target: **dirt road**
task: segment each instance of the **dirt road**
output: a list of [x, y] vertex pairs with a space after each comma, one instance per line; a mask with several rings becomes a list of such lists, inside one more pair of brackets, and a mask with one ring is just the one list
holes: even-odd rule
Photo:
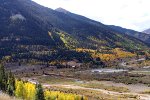
[[[46, 88], [55, 87], [67, 88], [72, 89], [82, 89], [87, 90], [98, 91], [105, 94], [117, 96], [122, 95], [131, 95], [138, 96], [138, 100], [150, 100], [150, 95], [146, 94], [142, 94], [130, 92], [121, 92], [123, 93], [119, 92], [115, 92], [102, 89], [88, 88], [80, 86], [74, 85], [68, 85], [58, 84], [54, 84], [50, 85], [50, 84], [43, 83], [42, 85], [44, 85], [42, 86]], [[28, 79], [28, 81], [34, 84], [35, 83], [37, 83], [37, 80], [36, 79], [32, 80], [33, 79]]]
[[87, 90], [98, 91], [105, 94], [112, 95], [117, 95], [115, 96], [124, 95], [134, 95], [140, 97], [137, 99], [142, 100], [150, 100], [150, 95], [146, 94], [133, 93], [127, 92], [123, 93], [125, 92], [119, 93], [121, 92], [115, 92], [102, 89], [98, 89], [90, 88], [83, 87], [74, 85], [69, 85], [55, 84], [56, 85], [43, 84], [43, 86], [47, 88], [51, 87], [55, 87], [53, 86], [58, 87], [66, 88], [75, 89], [82, 89]]

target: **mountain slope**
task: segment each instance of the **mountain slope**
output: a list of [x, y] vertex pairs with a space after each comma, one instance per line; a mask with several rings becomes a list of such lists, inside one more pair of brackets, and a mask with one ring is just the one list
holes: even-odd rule
[[[101, 38], [105, 38], [104, 41], [107, 39], [104, 37], [108, 35], [110, 32], [110, 35], [114, 36], [112, 35], [116, 34], [117, 35], [113, 37], [118, 38], [117, 36], [120, 35], [120, 34], [117, 33], [123, 33], [127, 30], [122, 31], [118, 30], [114, 30], [112, 27], [108, 26], [96, 21], [92, 20], [80, 15], [74, 14], [62, 8], [58, 8], [57, 10], [56, 8], [56, 11], [61, 12], [77, 20], [81, 22], [83, 22], [93, 25], [94, 27], [98, 27], [98, 29], [101, 29], [96, 33], [101, 33], [105, 35], [105, 36], [103, 37]], [[118, 39], [117, 42], [124, 42], [128, 40], [128, 38], [131, 39], [131, 38], [132, 37], [127, 36], [130, 34], [125, 35], [123, 34], [121, 34], [123, 37], [126, 37], [125, 40], [119, 41]], [[138, 39], [143, 38], [144, 36], [145, 40], [141, 40], [144, 41], [146, 40], [147, 36], [146, 34], [146, 36], [138, 34], [140, 36], [138, 36], [134, 38], [133, 37], [132, 39], [136, 41], [137, 41], [139, 40], [134, 39], [138, 37]], [[92, 30], [93, 34], [92, 32], [92, 36], [95, 32], [94, 31], [96, 30]], [[136, 31], [129, 30], [133, 32], [131, 33], [136, 33], [134, 32]], [[108, 37], [108, 38], [113, 39], [112, 37]], [[101, 40], [103, 39], [99, 38], [97, 39], [101, 39]], [[90, 28], [87, 29], [90, 30]], [[135, 32], [137, 33], [139, 33], [139, 32]], [[110, 42], [109, 39], [108, 41]], [[79, 28], [78, 30], [80, 30]], [[108, 42], [107, 44], [109, 44]]]
[[150, 35], [149, 34], [141, 33], [143, 32], [138, 32], [133, 30], [120, 27], [119, 26], [109, 25], [109, 27], [120, 33], [129, 35], [130, 36], [134, 37], [143, 41], [149, 44], [150, 44]]
[[[49, 60], [50, 58], [55, 59], [58, 57], [61, 57], [59, 51], [64, 52], [64, 51], [69, 52], [66, 58], [67, 60], [74, 52], [76, 55], [75, 57], [85, 58], [89, 57], [88, 60], [91, 59], [88, 54], [84, 54], [84, 56], [79, 53], [71, 50], [78, 48], [83, 48], [97, 50], [103, 50], [107, 49], [110, 50], [116, 48], [120, 48], [124, 49], [128, 51], [133, 51], [147, 49], [147, 45], [141, 41], [135, 38], [129, 36], [125, 34], [120, 34], [120, 32], [115, 30], [115, 31], [111, 28], [103, 24], [79, 15], [74, 14], [63, 9], [63, 10], [60, 9], [54, 10], [44, 7], [29, 0], [0, 0], [0, 14], [1, 12], [0, 21], [0, 50], [3, 52], [0, 52], [1, 57], [3, 56], [10, 55], [14, 56], [18, 58], [21, 57], [28, 58], [36, 58], [45, 59]], [[36, 54], [40, 54], [43, 56], [36, 56]], [[51, 51], [54, 51], [52, 55]], [[57, 52], [60, 55], [56, 55]], [[44, 52], [49, 52], [47, 53], [42, 53]]]
[[150, 34], [150, 29], [146, 29], [148, 30], [144, 30], [143, 33]]
[[[32, 44], [41, 44], [39, 43], [45, 44], [49, 44], [52, 42], [54, 42], [49, 38], [48, 34], [48, 30], [51, 30], [52, 25], [51, 24], [46, 22], [39, 17], [41, 16], [35, 16], [38, 15], [34, 13], [38, 13], [33, 11], [33, 10], [38, 8], [38, 6], [32, 2], [28, 0], [25, 1], [21, 0], [1, 0], [0, 3], [0, 7], [1, 7], [0, 11], [1, 15], [0, 20], [1, 23], [0, 28], [1, 35], [3, 38], [1, 36], [1, 40], [2, 39], [9, 38], [10, 39], [14, 37], [15, 38], [19, 38], [20, 42]], [[11, 36], [13, 37], [10, 37]], [[49, 43], [46, 43], [47, 42]]]
[[139, 32], [129, 29], [126, 29], [118, 26], [108, 25], [108, 26], [96, 21], [86, 18], [86, 17], [75, 14], [72, 13], [62, 8], [58, 8], [57, 10], [56, 8], [56, 11], [64, 13], [75, 19], [89, 23], [99, 27], [102, 27], [110, 31], [112, 31], [118, 33], [126, 34], [130, 36], [134, 37], [147, 43], [150, 43], [150, 35], [149, 35]]

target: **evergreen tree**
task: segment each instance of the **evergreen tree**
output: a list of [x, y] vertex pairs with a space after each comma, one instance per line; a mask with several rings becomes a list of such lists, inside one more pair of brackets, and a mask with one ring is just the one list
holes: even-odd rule
[[37, 84], [36, 89], [36, 100], [45, 100], [44, 96], [44, 92], [41, 84]]
[[2, 65], [0, 65], [0, 89], [4, 91], [6, 91], [7, 87], [7, 76], [5, 72], [4, 66]]
[[81, 100], [84, 100], [84, 97], [82, 95]]
[[13, 88], [9, 83], [7, 87], [7, 92], [10, 96], [14, 95], [14, 89]]
[[15, 78], [11, 71], [10, 71], [8, 75], [7, 88], [7, 90], [8, 94], [12, 96], [13, 94], [14, 96], [15, 84]]
[[150, 60], [150, 56], [149, 58], [148, 53], [145, 53], [145, 58], [146, 60]]

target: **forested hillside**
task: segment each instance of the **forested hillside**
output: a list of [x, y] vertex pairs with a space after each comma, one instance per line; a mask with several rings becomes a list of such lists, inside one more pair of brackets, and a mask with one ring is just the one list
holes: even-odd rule
[[66, 13], [48, 8], [42, 6], [30, 0], [0, 0], [0, 14], [1, 12], [0, 21], [0, 51], [1, 49], [0, 56], [1, 59], [8, 59], [8, 61], [13, 61], [15, 62], [21, 60], [28, 62], [34, 60], [48, 63], [57, 59], [58, 60], [67, 61], [75, 59], [79, 60], [81, 62], [88, 62], [89, 60], [93, 62], [95, 58], [88, 52], [79, 52], [75, 50], [79, 48], [95, 50], [99, 54], [111, 54], [113, 49], [118, 48], [122, 49], [124, 53], [125, 52], [129, 52], [133, 53], [144, 54], [143, 52], [149, 52], [148, 46], [142, 41], [128, 35], [124, 34], [120, 34], [120, 31], [113, 30], [113, 29], [99, 22], [94, 21], [85, 17], [71, 13], [67, 11]]

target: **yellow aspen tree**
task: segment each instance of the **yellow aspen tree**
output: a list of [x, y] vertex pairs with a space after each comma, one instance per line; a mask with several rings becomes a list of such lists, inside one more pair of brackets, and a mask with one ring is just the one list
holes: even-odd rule
[[15, 93], [16, 97], [21, 98], [25, 99], [24, 98], [24, 92], [23, 94], [24, 90], [24, 85], [22, 81], [18, 81], [17, 79], [16, 84], [16, 89]]

